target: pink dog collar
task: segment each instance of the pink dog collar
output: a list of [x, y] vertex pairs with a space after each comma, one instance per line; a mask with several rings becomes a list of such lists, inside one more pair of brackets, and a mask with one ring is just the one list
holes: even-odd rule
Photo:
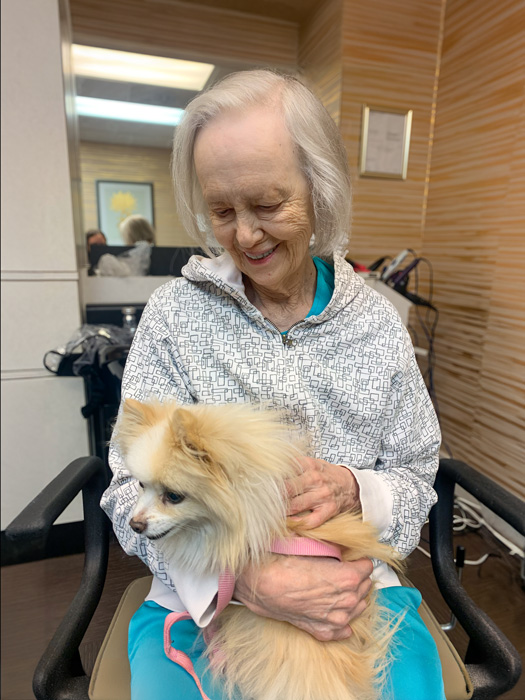
[[342, 561], [340, 548], [333, 544], [299, 536], [293, 536], [285, 539], [277, 539], [273, 541], [270, 548], [270, 552], [277, 554], [309, 556], [322, 556], [335, 558]]

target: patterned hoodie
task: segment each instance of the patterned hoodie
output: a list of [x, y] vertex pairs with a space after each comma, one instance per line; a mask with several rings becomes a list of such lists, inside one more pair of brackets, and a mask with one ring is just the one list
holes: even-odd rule
[[[390, 301], [367, 286], [342, 257], [334, 256], [335, 288], [330, 302], [321, 313], [294, 324], [285, 337], [246, 298], [241, 274], [227, 252], [212, 260], [195, 255], [182, 270], [182, 276], [156, 289], [144, 311], [126, 363], [122, 386], [122, 397], [173, 399], [181, 403], [267, 402], [286, 409], [310, 433], [311, 455], [350, 468], [358, 482], [364, 520], [369, 520], [379, 529], [381, 540], [389, 543], [406, 556], [417, 546], [422, 526], [437, 497], [432, 487], [438, 465], [440, 433], [437, 419], [416, 361], [410, 337]], [[164, 560], [154, 543], [132, 531], [128, 524], [137, 498], [137, 483], [126, 470], [117, 446], [112, 442], [109, 461], [115, 475], [100, 504], [111, 519], [120, 544], [128, 554], [138, 555], [156, 575], [149, 598], [172, 610], [188, 609], [197, 623], [205, 626], [214, 612], [213, 599], [217, 591], [217, 577], [197, 581], [186, 572], [177, 571]], [[399, 585], [394, 572], [381, 562], [376, 562], [373, 576], [378, 586]]]

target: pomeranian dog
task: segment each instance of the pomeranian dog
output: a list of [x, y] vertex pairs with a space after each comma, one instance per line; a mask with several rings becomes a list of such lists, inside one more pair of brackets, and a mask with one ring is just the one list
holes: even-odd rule
[[[130, 472], [140, 483], [140, 495], [130, 523], [134, 529], [157, 543], [167, 560], [196, 574], [226, 571], [239, 575], [248, 563], [260, 564], [276, 555], [269, 552], [273, 540], [297, 535], [338, 545], [344, 562], [366, 557], [379, 559], [399, 568], [399, 560], [392, 548], [378, 542], [375, 530], [356, 513], [341, 514], [312, 530], [304, 530], [299, 519], [286, 519], [286, 480], [299, 474], [297, 458], [304, 447], [278, 412], [244, 404], [179, 406], [173, 403], [125, 401], [115, 436]], [[352, 637], [342, 641], [322, 642], [291, 624], [256, 615], [245, 606], [229, 605], [213, 620], [214, 632], [206, 650], [212, 673], [221, 679], [230, 698], [237, 690], [244, 700], [378, 700], [389, 659], [389, 645], [400, 620], [379, 607], [371, 591], [365, 612], [351, 623]]]

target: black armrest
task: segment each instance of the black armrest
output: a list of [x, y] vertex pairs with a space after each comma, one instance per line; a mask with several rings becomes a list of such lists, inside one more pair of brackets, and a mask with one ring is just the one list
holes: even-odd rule
[[58, 475], [21, 513], [6, 529], [6, 537], [14, 542], [27, 543], [33, 540], [37, 548], [44, 548], [52, 524], [81, 490], [83, 498], [85, 537], [85, 556], [83, 573], [80, 586], [65, 616], [37, 666], [33, 681], [33, 689], [37, 700], [71, 700], [88, 699], [87, 691], [89, 679], [84, 672], [80, 659], [79, 646], [100, 600], [107, 569], [109, 540], [108, 535], [109, 521], [99, 505], [101, 496], [107, 485], [107, 472], [103, 461], [96, 457], [88, 457], [75, 460]]
[[91, 478], [95, 477], [104, 466], [99, 458], [90, 457], [88, 458], [80, 458], [72, 462], [39, 493], [9, 525], [6, 530], [6, 538], [19, 544], [31, 542], [35, 549], [44, 547], [51, 528], [53, 524], [59, 516], [80, 492]]
[[459, 460], [441, 459], [435, 486], [439, 500], [430, 513], [430, 543], [433, 569], [441, 594], [468, 635], [470, 640], [465, 662], [475, 688], [473, 699], [494, 698], [514, 687], [521, 674], [521, 659], [515, 648], [490, 619], [470, 598], [459, 581], [454, 564], [452, 523], [453, 519], [454, 488], [457, 483], [525, 536], [525, 508], [523, 502], [482, 474]]

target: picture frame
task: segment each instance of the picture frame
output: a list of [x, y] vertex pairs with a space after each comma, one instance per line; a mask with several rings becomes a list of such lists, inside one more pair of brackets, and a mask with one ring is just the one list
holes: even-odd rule
[[362, 116], [361, 143], [359, 166], [359, 176], [364, 177], [398, 179], [405, 180], [407, 176], [413, 110], [401, 110], [367, 105], [363, 105]]
[[96, 180], [96, 188], [98, 227], [105, 235], [109, 245], [124, 245], [119, 229], [120, 223], [128, 216], [134, 214], [141, 214], [154, 228], [154, 204], [153, 183], [147, 182], [135, 182], [104, 180]]

